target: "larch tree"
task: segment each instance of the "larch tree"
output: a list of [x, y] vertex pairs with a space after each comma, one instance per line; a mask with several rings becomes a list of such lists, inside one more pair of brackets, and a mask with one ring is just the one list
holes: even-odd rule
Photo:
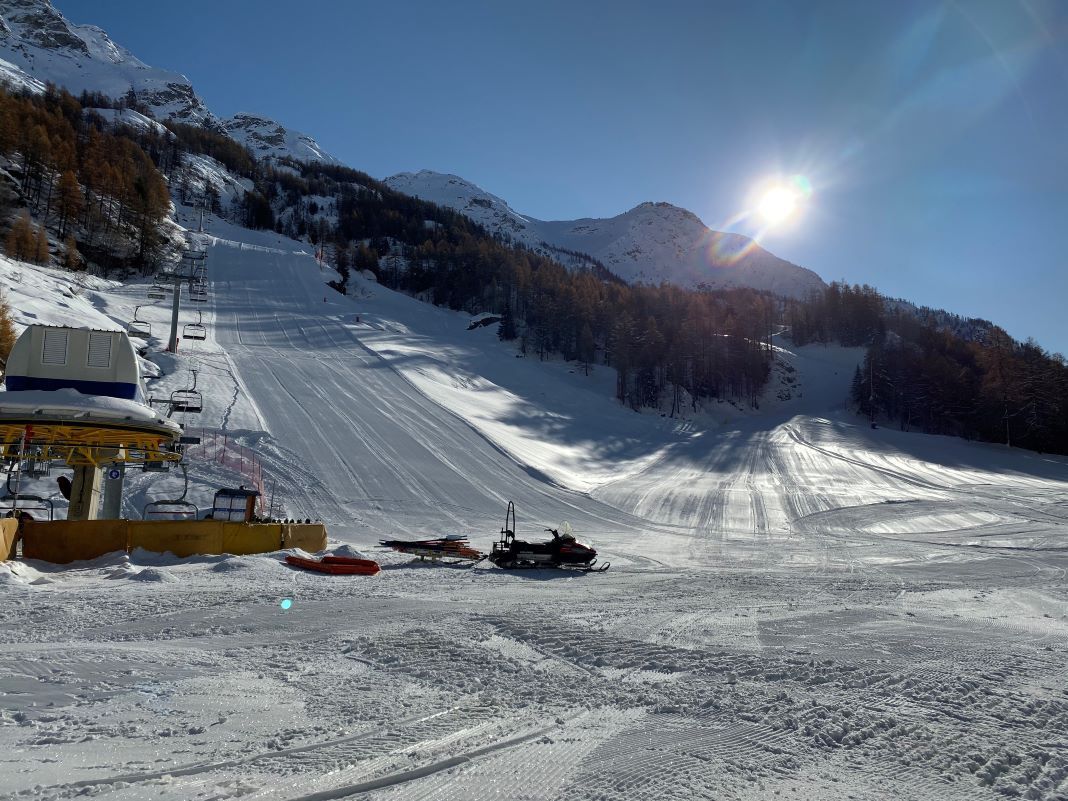
[[34, 230], [28, 210], [23, 209], [18, 216], [7, 236], [5, 243], [6, 254], [11, 258], [20, 261], [27, 261], [34, 255]]

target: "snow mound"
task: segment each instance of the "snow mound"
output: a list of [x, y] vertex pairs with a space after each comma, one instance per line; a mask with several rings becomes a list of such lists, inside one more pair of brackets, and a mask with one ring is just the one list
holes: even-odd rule
[[178, 579], [171, 573], [151, 567], [135, 572], [129, 576], [130, 580], [142, 582], [165, 583], [172, 584], [178, 582]]

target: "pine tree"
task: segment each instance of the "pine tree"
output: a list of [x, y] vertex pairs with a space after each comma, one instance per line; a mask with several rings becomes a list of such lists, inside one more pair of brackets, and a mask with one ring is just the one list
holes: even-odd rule
[[517, 334], [515, 320], [510, 300], [506, 300], [506, 303], [499, 326], [498, 333], [499, 339], [503, 341], [511, 341], [517, 339]]
[[82, 257], [77, 248], [77, 243], [72, 233], [66, 237], [64, 244], [64, 254], [63, 263], [66, 268], [73, 271], [78, 270], [82, 267], [83, 263]]
[[29, 212], [24, 209], [20, 213], [8, 234], [5, 243], [6, 254], [13, 259], [21, 261], [28, 261], [34, 253], [34, 231]]
[[46, 264], [50, 258], [50, 253], [47, 235], [43, 225], [34, 227], [33, 234], [32, 260], [37, 264]]
[[579, 336], [578, 345], [578, 354], [579, 358], [584, 364], [585, 373], [588, 377], [590, 365], [595, 357], [595, 343], [592, 331], [588, 322], [584, 322]]
[[72, 171], [68, 170], [64, 172], [60, 178], [58, 187], [57, 210], [59, 217], [59, 226], [58, 233], [61, 237], [65, 235], [69, 221], [76, 219], [81, 212], [83, 204], [82, 191], [76, 177]]
[[0, 364], [6, 367], [8, 357], [17, 337], [13, 322], [11, 318], [10, 310], [5, 296], [0, 292]]

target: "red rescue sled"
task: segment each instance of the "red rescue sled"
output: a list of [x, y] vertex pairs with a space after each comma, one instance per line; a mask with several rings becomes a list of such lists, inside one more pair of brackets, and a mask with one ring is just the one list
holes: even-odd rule
[[321, 560], [309, 559], [288, 554], [285, 559], [288, 564], [305, 569], [336, 575], [374, 575], [381, 571], [378, 563], [372, 560], [352, 557], [336, 556], [324, 556]]

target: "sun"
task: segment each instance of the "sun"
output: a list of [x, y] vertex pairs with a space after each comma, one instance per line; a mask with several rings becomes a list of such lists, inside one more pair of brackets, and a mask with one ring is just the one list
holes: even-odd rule
[[758, 210], [769, 224], [778, 224], [790, 218], [797, 209], [799, 197], [798, 192], [788, 187], [779, 185], [768, 189], [761, 198], [758, 205]]

